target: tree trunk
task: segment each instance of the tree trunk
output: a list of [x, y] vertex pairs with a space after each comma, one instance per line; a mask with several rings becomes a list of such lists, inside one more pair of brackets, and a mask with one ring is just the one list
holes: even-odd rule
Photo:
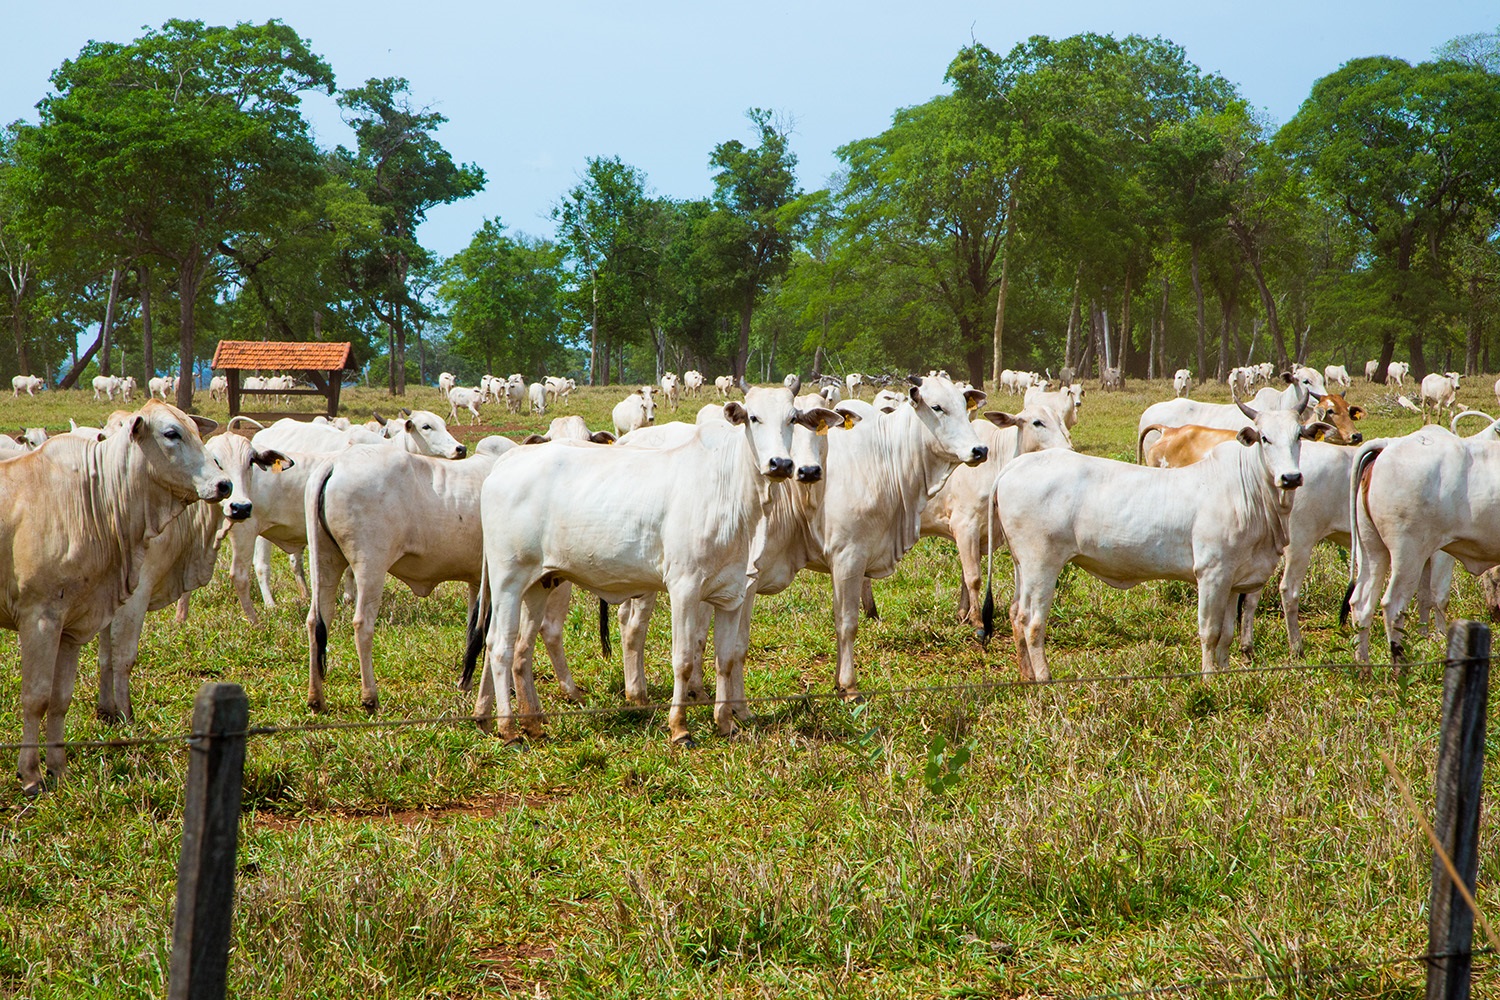
[[1117, 367], [1124, 373], [1128, 363], [1131, 345], [1131, 304], [1132, 292], [1131, 275], [1127, 269], [1124, 285], [1120, 326], [1118, 360]]
[[29, 265], [24, 262], [9, 269], [9, 276], [12, 287], [12, 330], [15, 343], [18, 369], [21, 374], [31, 374], [30, 364], [24, 332], [22, 303], [28, 282], [29, 272]]
[[112, 330], [116, 303], [121, 277], [119, 267], [112, 268], [110, 288], [107, 297], [105, 314], [101, 329], [102, 340], [100, 368], [101, 374], [107, 376], [112, 374], [111, 369]]
[[[1191, 246], [1191, 277], [1195, 300], [1196, 316], [1198, 380], [1200, 384], [1206, 379], [1206, 329], [1204, 299], [1199, 270], [1199, 250], [1195, 241]], [[1221, 371], [1220, 378], [1224, 377]]]
[[1081, 280], [1081, 263], [1075, 271], [1075, 280], [1074, 293], [1068, 323], [1067, 336], [1065, 344], [1064, 367], [1073, 367], [1081, 369], [1081, 359], [1077, 337], [1081, 323], [1080, 304]]
[[1290, 361], [1279, 320], [1275, 301], [1264, 276], [1253, 234], [1243, 225], [1231, 220], [1230, 227], [1240, 242], [1243, 253], [1250, 266], [1266, 315], [1276, 356], [1276, 364], [1283, 370], [1289, 369]]
[[749, 348], [749, 341], [755, 294], [753, 287], [741, 304], [740, 315], [740, 326], [738, 347], [733, 374], [736, 380], [747, 377]]
[[600, 366], [599, 343], [597, 274], [591, 267], [590, 274], [592, 290], [591, 321], [590, 327], [591, 341], [591, 348], [589, 378], [589, 385], [593, 386], [603, 384], [608, 384], [608, 364], [606, 355], [602, 384], [599, 380]]
[[73, 388], [78, 379], [98, 350], [102, 342], [103, 336], [102, 329], [100, 334], [86, 350], [81, 357], [76, 354], [76, 341], [72, 346], [73, 357], [70, 370], [58, 384], [58, 389], [68, 389]]
[[1162, 279], [1163, 283], [1162, 296], [1162, 305], [1158, 327], [1158, 365], [1162, 377], [1166, 377], [1171, 366], [1165, 358], [1165, 347], [1170, 301], [1170, 280], [1164, 272]]
[[1465, 374], [1472, 377], [1479, 373], [1479, 357], [1483, 328], [1478, 305], [1479, 281], [1477, 274], [1470, 277], [1468, 291], [1468, 322], [1466, 334], [1466, 347]]
[[138, 277], [140, 285], [140, 297], [142, 324], [142, 367], [143, 373], [142, 386], [147, 388], [150, 378], [155, 377], [153, 334], [151, 306], [151, 271], [149, 265], [142, 263], [138, 269]]
[[[1003, 357], [1002, 353], [1006, 306], [1008, 290], [1008, 241], [1001, 258], [1001, 271], [998, 289], [993, 338], [992, 384], [997, 392], [999, 388]], [[1014, 209], [1014, 197], [1012, 197], [1010, 208]]]
[[406, 391], [406, 373], [405, 366], [406, 344], [406, 332], [401, 303], [397, 303], [394, 311], [396, 320], [395, 329], [395, 377], [392, 384], [392, 394], [398, 396], [404, 396]]
[[180, 326], [179, 351], [179, 372], [175, 399], [177, 407], [185, 413], [190, 412], [193, 404], [194, 380], [195, 301], [202, 279], [200, 268], [204, 267], [206, 262], [200, 262], [194, 255], [182, 262], [179, 270]]

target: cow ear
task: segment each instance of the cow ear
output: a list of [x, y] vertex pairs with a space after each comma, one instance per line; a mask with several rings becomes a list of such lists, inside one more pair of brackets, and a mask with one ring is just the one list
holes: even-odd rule
[[1281, 376], [1288, 385], [1294, 382], [1294, 377], [1291, 371], [1283, 372]]
[[1351, 420], [1356, 420], [1363, 419], [1366, 415], [1366, 411], [1360, 406], [1355, 405], [1349, 407], [1349, 415]]
[[1024, 422], [1019, 417], [1002, 411], [987, 411], [983, 413], [983, 417], [999, 427], [1017, 426]]
[[548, 436], [535, 433], [531, 433], [521, 441], [521, 445], [532, 445], [550, 442], [550, 437]]
[[591, 434], [590, 439], [593, 443], [607, 445], [614, 444], [617, 439], [613, 433], [606, 431], [599, 431]]
[[975, 410], [986, 400], [987, 396], [983, 391], [975, 389], [969, 389], [964, 391], [964, 396], [967, 402], [967, 409], [971, 412]]
[[1313, 440], [1322, 440], [1325, 435], [1337, 433], [1336, 429], [1333, 425], [1320, 421], [1303, 426], [1300, 431], [1301, 437]]
[[914, 405], [921, 404], [922, 400], [920, 389], [917, 385], [912, 385], [909, 391], [909, 397]]
[[736, 425], [748, 423], [748, 413], [742, 404], [736, 401], [729, 401], [724, 404], [723, 410], [725, 419], [728, 423]]
[[206, 439], [216, 431], [219, 426], [218, 422], [209, 418], [198, 415], [190, 415], [199, 432], [201, 438]]
[[1260, 441], [1259, 431], [1252, 427], [1244, 427], [1236, 434], [1236, 440], [1241, 444], [1248, 447], [1254, 445]]
[[279, 451], [271, 450], [254, 450], [252, 456], [252, 462], [261, 469], [279, 473], [287, 469], [294, 467], [295, 463], [293, 459]]
[[[133, 414], [129, 420], [128, 424], [130, 433], [133, 438], [140, 438], [145, 431], [147, 426], [146, 418], [138, 414]], [[103, 440], [102, 432], [99, 440]], [[76, 425], [74, 427], [76, 431]]]
[[843, 425], [845, 413], [824, 407], [818, 407], [803, 411], [799, 411], [794, 419], [794, 423], [812, 430], [817, 434], [822, 435], [833, 427]]
[[416, 434], [417, 430], [414, 421], [408, 418], [404, 422], [405, 431], [410, 434]]

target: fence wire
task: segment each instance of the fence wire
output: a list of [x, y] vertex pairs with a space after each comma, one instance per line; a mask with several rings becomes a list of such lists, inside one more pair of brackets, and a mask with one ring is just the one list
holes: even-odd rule
[[[931, 694], [973, 694], [1017, 690], [1041, 690], [1051, 687], [1200, 680], [1229, 676], [1346, 671], [1398, 673], [1436, 665], [1451, 666], [1459, 662], [1439, 659], [1396, 664], [1361, 664], [1339, 663], [1289, 664], [1227, 668], [1206, 676], [1198, 670], [1176, 672], [1055, 677], [1045, 682], [1010, 680], [910, 686], [859, 692], [858, 698], [866, 701]], [[316, 722], [282, 725], [251, 726], [225, 737], [274, 736], [323, 732], [454, 726], [483, 721], [468, 713], [383, 720], [344, 722]], [[124, 748], [197, 742], [209, 734], [193, 732], [152, 737], [21, 743], [0, 743], [0, 751], [55, 748], [72, 749], [97, 748]], [[565, 719], [652, 713], [673, 709], [673, 702], [653, 702], [648, 704], [582, 707], [511, 715], [514, 721]], [[806, 690], [793, 694], [755, 696], [738, 699], [737, 705], [798, 704], [849, 700], [845, 694], [831, 690]], [[713, 709], [713, 701], [683, 703], [685, 709]]]
[[[1450, 952], [1396, 957], [1370, 962], [1357, 962], [1333, 964], [1311, 969], [1301, 969], [1255, 974], [1230, 975], [1182, 982], [1166, 985], [1105, 993], [1091, 994], [1071, 998], [1071, 1000], [1121, 1000], [1140, 997], [1178, 995], [1228, 987], [1290, 981], [1306, 981], [1328, 979], [1354, 972], [1370, 972], [1410, 963], [1421, 963], [1425, 965], [1448, 958], [1461, 957], [1463, 953]], [[1468, 953], [1469, 957], [1481, 957], [1496, 954], [1495, 949], [1482, 946]], [[1476, 976], [1490, 971], [1475, 969]]]

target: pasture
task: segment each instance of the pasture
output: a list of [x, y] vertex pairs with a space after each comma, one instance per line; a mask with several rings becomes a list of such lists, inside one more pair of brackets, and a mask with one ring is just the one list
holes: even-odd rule
[[[804, 573], [785, 593], [757, 601], [745, 685], [759, 713], [740, 740], [715, 738], [707, 710], [692, 710], [697, 749], [669, 748], [664, 713], [624, 709], [619, 658], [601, 659], [595, 601], [575, 595], [564, 640], [589, 713], [572, 715], [539, 657], [548, 737], [518, 750], [463, 724], [282, 733], [249, 740], [230, 984], [240, 997], [1076, 997], [1197, 980], [1344, 967], [1331, 977], [1213, 987], [1208, 996], [1384, 997], [1421, 995], [1424, 967], [1394, 958], [1424, 953], [1430, 852], [1375, 752], [1386, 749], [1422, 797], [1430, 798], [1440, 706], [1442, 642], [1416, 636], [1407, 649], [1418, 664], [1400, 681], [1378, 667], [1368, 679], [1343, 669], [1226, 674], [1212, 679], [1118, 680], [1020, 687], [1005, 615], [987, 649], [955, 617], [958, 565], [950, 542], [925, 539], [876, 591], [881, 618], [860, 624], [861, 705], [830, 700], [835, 645], [827, 577]], [[65, 782], [31, 802], [12, 777], [0, 784], [0, 998], [128, 998], [164, 996], [186, 749], [168, 745], [73, 750]], [[94, 719], [94, 645], [87, 648], [67, 732], [71, 740], [182, 734], [203, 680], [236, 681], [248, 691], [253, 726], [364, 722], [348, 606], [331, 626], [326, 714], [306, 710], [306, 612], [278, 555], [278, 606], [248, 627], [227, 582], [227, 546], [214, 584], [194, 594], [188, 623], [152, 615], [134, 677], [135, 725], [118, 731]], [[1120, 593], [1070, 568], [1058, 589], [1048, 643], [1054, 679], [1196, 672], [1199, 657], [1193, 588], [1158, 582]], [[375, 638], [382, 721], [466, 714], [473, 699], [455, 688], [463, 644], [464, 588], [450, 583], [423, 602], [391, 583]], [[1078, 451], [1132, 459], [1136, 415], [1173, 391], [1165, 379], [1103, 394], [1092, 381], [1073, 438]], [[1340, 549], [1320, 548], [1303, 593], [1305, 664], [1348, 662], [1353, 639], [1337, 622], [1348, 566]], [[0, 428], [101, 421], [112, 406], [78, 391], [0, 400]], [[1357, 380], [1348, 397], [1370, 409], [1366, 439], [1419, 426], [1384, 389]], [[19, 738], [17, 641], [0, 633], [0, 743]], [[1287, 664], [1286, 638], [1273, 588], [1267, 588], [1252, 665]], [[646, 653], [654, 700], [669, 699], [667, 615], [656, 615]], [[577, 389], [566, 409], [603, 428], [622, 389]], [[1500, 866], [1493, 823], [1482, 823], [1479, 904], [1493, 903]], [[484, 428], [520, 437], [549, 421], [488, 406]], [[342, 401], [352, 419], [396, 409], [383, 392], [349, 390]], [[1485, 617], [1476, 582], [1459, 570], [1452, 617]], [[1465, 380], [1460, 400], [1493, 412], [1492, 378]], [[1484, 793], [1492, 808], [1500, 792], [1500, 759], [1492, 742]], [[416, 388], [404, 402], [447, 414], [434, 388]], [[1010, 561], [998, 557], [996, 602], [1009, 602]], [[1482, 961], [1475, 995], [1500, 990], [1500, 977]], [[1014, 409], [1020, 399], [1000, 392], [984, 408]], [[1227, 387], [1206, 385], [1192, 395], [1228, 401]], [[459, 421], [450, 429], [471, 445], [480, 434]], [[199, 407], [220, 420], [225, 410], [201, 393]]]

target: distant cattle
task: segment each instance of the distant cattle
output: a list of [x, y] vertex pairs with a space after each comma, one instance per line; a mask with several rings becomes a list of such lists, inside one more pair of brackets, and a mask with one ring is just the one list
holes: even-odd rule
[[1455, 407], [1461, 374], [1454, 372], [1443, 373], [1430, 373], [1424, 377], [1420, 385], [1421, 401], [1424, 423], [1427, 417], [1426, 410], [1431, 407], [1435, 419], [1440, 421], [1444, 410]]
[[661, 376], [659, 383], [663, 396], [670, 408], [675, 411], [678, 407], [680, 395], [680, 390], [678, 377], [675, 373], [667, 372]]
[[683, 373], [682, 382], [683, 388], [687, 395], [695, 398], [700, 395], [704, 382], [704, 376], [697, 370], [690, 369]]
[[642, 386], [629, 395], [612, 409], [612, 418], [616, 436], [621, 436], [637, 428], [654, 423], [656, 406], [652, 386]]
[[730, 392], [734, 385], [734, 380], [732, 376], [726, 375], [722, 375], [715, 378], [715, 386], [721, 398], [730, 398]]
[[1369, 360], [1365, 366], [1365, 376], [1367, 380], [1372, 382], [1375, 380], [1375, 376], [1379, 369], [1379, 360]]
[[41, 378], [33, 375], [17, 375], [12, 378], [13, 393], [17, 398], [23, 390], [30, 396], [34, 396], [36, 390], [42, 388], [43, 382]]
[[1174, 374], [1173, 380], [1174, 392], [1177, 397], [1183, 397], [1187, 395], [1190, 389], [1191, 381], [1191, 371], [1187, 369], [1178, 369]]
[[1337, 385], [1345, 389], [1349, 388], [1352, 384], [1350, 377], [1344, 365], [1330, 365], [1325, 367], [1324, 372], [1325, 382], [1330, 385]]
[[1387, 367], [1387, 382], [1398, 387], [1404, 386], [1405, 379], [1410, 369], [1410, 364], [1403, 362], [1392, 361]]

